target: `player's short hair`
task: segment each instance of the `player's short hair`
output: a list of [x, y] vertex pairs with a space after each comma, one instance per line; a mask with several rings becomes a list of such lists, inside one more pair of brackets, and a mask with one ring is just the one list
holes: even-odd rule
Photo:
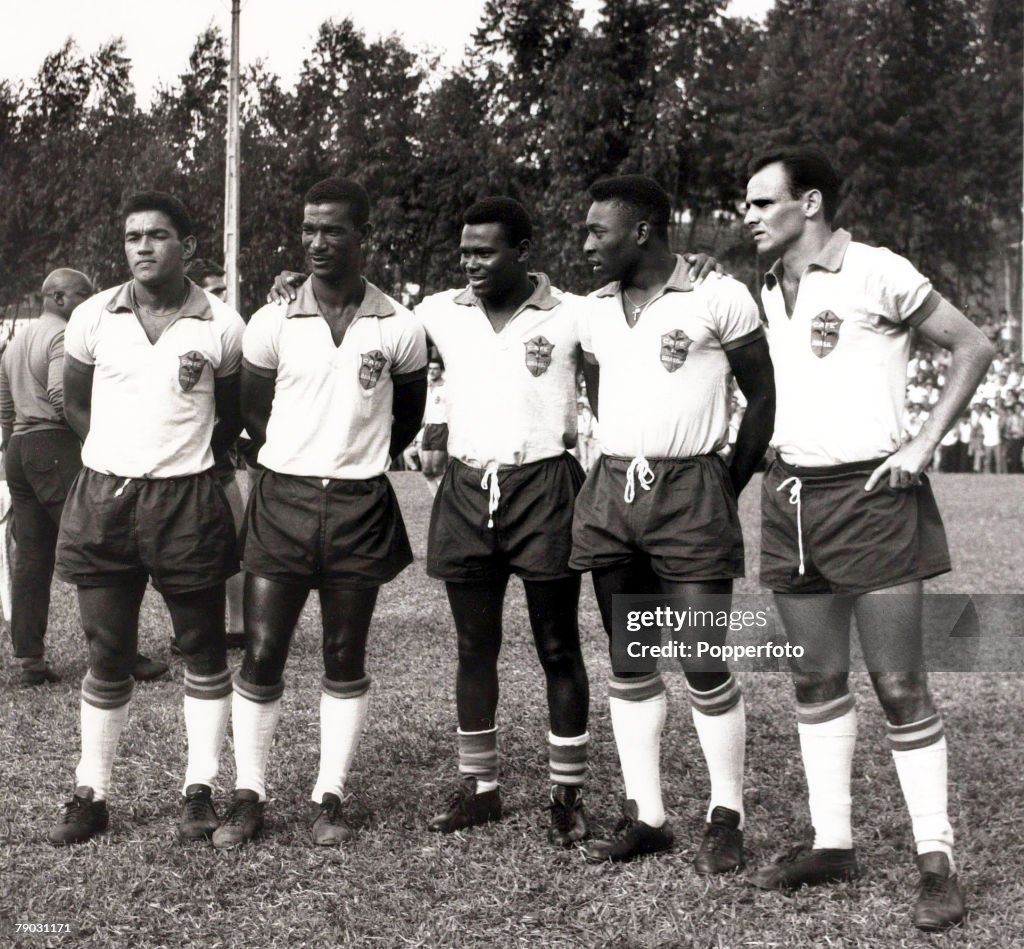
[[652, 178], [641, 175], [624, 175], [601, 179], [593, 183], [589, 190], [590, 198], [596, 202], [617, 201], [632, 209], [643, 220], [647, 222], [661, 239], [667, 239], [669, 222], [671, 215], [671, 201], [667, 192]]
[[304, 197], [304, 204], [329, 204], [334, 203], [345, 204], [349, 210], [351, 221], [357, 226], [363, 226], [369, 221], [370, 211], [370, 199], [364, 187], [353, 179], [342, 177], [331, 177], [322, 180], [313, 185]]
[[509, 197], [497, 196], [482, 199], [473, 204], [463, 215], [463, 225], [502, 224], [509, 246], [514, 246], [525, 240], [531, 240], [533, 232], [532, 225], [528, 212], [521, 203]]
[[822, 194], [824, 220], [831, 224], [838, 208], [842, 177], [824, 152], [812, 146], [775, 149], [756, 156], [749, 165], [748, 178], [769, 165], [777, 163], [782, 164], [787, 176], [791, 195], [795, 200], [810, 190], [817, 190]]
[[204, 280], [208, 277], [219, 277], [225, 275], [225, 269], [214, 262], [206, 259], [197, 257], [190, 260], [186, 265], [185, 270], [185, 274], [194, 282], [201, 285]]
[[164, 213], [172, 223], [180, 239], [194, 234], [191, 216], [182, 201], [166, 192], [152, 190], [134, 193], [129, 195], [122, 204], [121, 213], [122, 224], [132, 214], [147, 211], [158, 211]]

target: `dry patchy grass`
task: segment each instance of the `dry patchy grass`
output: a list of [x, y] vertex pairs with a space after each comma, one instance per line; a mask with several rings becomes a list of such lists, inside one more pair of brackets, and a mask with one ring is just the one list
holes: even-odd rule
[[[545, 699], [518, 585], [510, 587], [502, 667], [501, 743], [506, 820], [447, 838], [426, 833], [424, 823], [454, 768], [453, 633], [441, 587], [424, 576], [422, 558], [429, 498], [417, 475], [395, 477], [418, 562], [382, 593], [372, 634], [371, 663], [375, 680], [370, 721], [349, 786], [361, 810], [359, 840], [343, 850], [315, 850], [308, 844], [309, 796], [317, 764], [319, 655], [317, 608], [311, 603], [303, 617], [288, 668], [285, 710], [272, 756], [267, 831], [260, 844], [227, 854], [175, 842], [173, 831], [184, 756], [180, 663], [174, 661], [172, 681], [139, 686], [115, 770], [111, 832], [86, 846], [58, 851], [42, 837], [70, 790], [78, 746], [77, 689], [86, 661], [72, 589], [56, 587], [49, 647], [63, 682], [33, 691], [16, 690], [9, 646], [4, 645], [0, 689], [2, 883], [0, 919], [76, 922], [83, 942], [99, 946], [282, 946], [286, 945], [724, 947], [817, 946], [1014, 946], [1024, 938], [1024, 852], [1015, 811], [1022, 765], [1017, 711], [1024, 703], [1023, 680], [1014, 674], [940, 673], [932, 681], [951, 738], [951, 808], [959, 836], [959, 857], [973, 912], [964, 929], [931, 939], [916, 933], [907, 922], [914, 879], [909, 825], [884, 739], [884, 722], [863, 675], [856, 676], [862, 728], [854, 772], [854, 802], [863, 877], [852, 884], [782, 896], [750, 890], [738, 876], [706, 880], [689, 867], [701, 829], [708, 784], [679, 677], [670, 677], [670, 717], [663, 752], [665, 795], [678, 840], [673, 853], [624, 867], [588, 866], [577, 851], [553, 851], [544, 839], [546, 791]], [[808, 831], [805, 793], [788, 683], [784, 674], [741, 673], [748, 709], [748, 852], [754, 865]], [[932, 585], [942, 592], [1019, 592], [1024, 478], [946, 476], [935, 479], [957, 559], [957, 573]], [[613, 821], [621, 786], [604, 695], [605, 644], [589, 589], [585, 589], [581, 620], [594, 695], [588, 805], [598, 825]], [[165, 656], [168, 634], [163, 605], [150, 593], [144, 609], [143, 649]], [[756, 551], [756, 485], [744, 495], [742, 512], [751, 552]], [[232, 785], [231, 756], [225, 748], [222, 788]], [[751, 578], [739, 590], [757, 590]]]

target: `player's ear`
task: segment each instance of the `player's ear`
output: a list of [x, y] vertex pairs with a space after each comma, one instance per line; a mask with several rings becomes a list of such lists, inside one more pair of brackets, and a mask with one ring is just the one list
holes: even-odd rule
[[372, 224], [368, 221], [360, 226], [361, 239], [365, 240], [369, 237], [372, 232]]
[[197, 247], [197, 240], [195, 236], [189, 235], [182, 240], [182, 251], [183, 259], [186, 261], [190, 260], [195, 254]]
[[523, 262], [529, 259], [532, 247], [532, 243], [530, 239], [522, 239], [517, 246], [518, 256], [518, 261]]
[[649, 223], [646, 221], [641, 220], [636, 225], [636, 241], [638, 246], [643, 246], [648, 242], [651, 234], [651, 229]]
[[803, 196], [802, 203], [805, 216], [809, 218], [813, 217], [823, 210], [823, 197], [821, 191], [817, 189], [809, 189]]

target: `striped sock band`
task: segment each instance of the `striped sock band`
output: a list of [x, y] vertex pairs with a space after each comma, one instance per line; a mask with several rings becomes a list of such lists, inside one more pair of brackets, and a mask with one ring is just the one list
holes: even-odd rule
[[233, 689], [235, 693], [250, 701], [263, 704], [272, 702], [280, 699], [284, 691], [284, 682], [283, 678], [273, 685], [265, 686], [253, 684], [242, 678], [241, 672], [237, 672], [233, 679]]
[[589, 731], [574, 737], [561, 737], [549, 732], [548, 740], [549, 758], [549, 776], [552, 784], [579, 786], [583, 784], [587, 767], [589, 740]]
[[805, 725], [819, 725], [840, 718], [855, 708], [855, 701], [850, 692], [831, 700], [815, 703], [797, 703], [796, 709], [798, 722]]
[[900, 726], [887, 723], [887, 739], [892, 751], [911, 751], [927, 747], [940, 741], [944, 736], [944, 727], [940, 715], [936, 713], [920, 721]]
[[731, 674], [726, 681], [714, 689], [704, 692], [697, 691], [688, 685], [688, 692], [691, 704], [694, 710], [708, 716], [719, 716], [733, 709], [740, 701], [742, 697], [742, 692], [735, 678]]
[[206, 700], [222, 699], [230, 695], [232, 690], [232, 679], [230, 671], [226, 668], [219, 672], [208, 675], [202, 675], [185, 670], [184, 678], [185, 696], [192, 698]]
[[614, 675], [609, 678], [608, 682], [609, 698], [613, 698], [631, 702], [643, 702], [665, 693], [665, 687], [660, 673], [655, 672], [640, 677], [632, 678], [622, 678]]
[[81, 685], [81, 695], [82, 701], [98, 709], [111, 710], [126, 705], [132, 697], [135, 681], [131, 676], [120, 681], [110, 682], [97, 678], [90, 669], [86, 672]]
[[497, 728], [476, 732], [464, 732], [460, 729], [457, 734], [460, 775], [477, 777], [478, 782], [497, 783], [498, 771]]
[[334, 698], [343, 699], [353, 699], [363, 695], [370, 689], [371, 677], [366, 675], [359, 679], [343, 682], [329, 679], [325, 674], [321, 681], [323, 693]]

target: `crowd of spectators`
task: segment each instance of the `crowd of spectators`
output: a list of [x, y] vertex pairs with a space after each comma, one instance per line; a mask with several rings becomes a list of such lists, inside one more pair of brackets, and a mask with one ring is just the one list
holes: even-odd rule
[[[1024, 368], [1018, 355], [1011, 356], [1006, 341], [1000, 339], [997, 326], [995, 334], [988, 334], [1000, 350], [986, 377], [978, 388], [969, 408], [941, 441], [933, 463], [933, 470], [947, 472], [1004, 473], [1024, 474]], [[918, 433], [938, 399], [948, 371], [949, 359], [947, 352], [918, 348], [908, 363], [908, 379], [903, 432], [908, 439]], [[983, 331], [994, 323], [982, 324]]]

